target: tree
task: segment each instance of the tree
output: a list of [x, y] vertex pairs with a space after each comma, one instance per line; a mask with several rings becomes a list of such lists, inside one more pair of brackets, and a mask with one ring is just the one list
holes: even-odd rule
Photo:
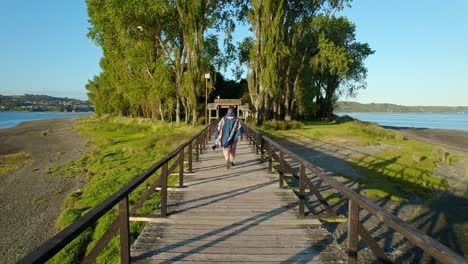
[[367, 70], [364, 64], [365, 58], [374, 53], [367, 43], [362, 43], [356, 42], [355, 32], [356, 26], [344, 17], [326, 17], [322, 16], [317, 19], [317, 28], [319, 29], [318, 40], [318, 54], [312, 60], [312, 73], [315, 77], [314, 83], [316, 100], [319, 107], [318, 116], [326, 117], [330, 119], [333, 111], [333, 107], [339, 96], [343, 94], [349, 95], [353, 95], [359, 90], [365, 88], [366, 84], [365, 80], [367, 75]]
[[[255, 109], [256, 120], [260, 123], [271, 118], [278, 119], [291, 120], [294, 114], [312, 113], [316, 116], [330, 116], [333, 109], [333, 103], [340, 94], [352, 94], [365, 86], [366, 69], [362, 61], [373, 52], [367, 44], [355, 42], [355, 26], [345, 18], [336, 18], [333, 14], [336, 10], [340, 10], [351, 1], [345, 0], [290, 1], [251, 0], [252, 10], [249, 15], [249, 20], [256, 38], [251, 43], [248, 79], [251, 100]], [[249, 40], [245, 40], [240, 46], [242, 50], [249, 45]]]

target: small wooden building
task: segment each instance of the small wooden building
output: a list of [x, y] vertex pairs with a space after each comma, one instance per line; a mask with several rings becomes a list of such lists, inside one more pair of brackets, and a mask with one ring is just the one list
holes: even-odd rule
[[250, 115], [250, 111], [248, 105], [244, 104], [241, 104], [241, 100], [239, 99], [216, 99], [215, 98], [214, 103], [209, 103], [208, 106], [208, 112], [209, 120], [210, 124], [213, 120], [217, 120], [225, 115], [229, 106], [233, 106], [235, 109], [237, 116], [245, 121], [248, 116]]

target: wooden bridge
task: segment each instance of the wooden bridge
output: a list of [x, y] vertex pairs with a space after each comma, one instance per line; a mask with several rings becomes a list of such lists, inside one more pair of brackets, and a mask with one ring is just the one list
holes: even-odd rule
[[195, 163], [194, 174], [185, 175], [184, 188], [171, 191], [168, 200], [168, 217], [151, 219], [138, 239], [132, 249], [132, 262], [153, 263], [180, 261], [201, 261], [232, 262], [307, 263], [320, 262], [324, 260], [331, 263], [344, 263], [345, 258], [343, 250], [335, 244], [325, 229], [320, 228], [320, 220], [298, 218], [298, 199], [291, 189], [278, 189], [278, 175], [268, 173], [267, 162], [262, 163], [249, 144], [245, 141], [238, 144], [238, 154], [235, 166], [228, 170], [221, 150], [214, 151], [210, 150], [200, 156], [200, 163]]
[[[238, 155], [235, 166], [227, 169], [221, 151], [209, 149], [212, 125], [203, 130], [96, 207], [21, 260], [18, 263], [43, 263], [52, 257], [113, 207], [119, 203], [119, 215], [85, 258], [84, 263], [92, 263], [116, 233], [120, 236], [121, 263], [228, 263], [358, 263], [358, 238], [363, 240], [381, 262], [388, 263], [393, 262], [359, 221], [359, 210], [366, 210], [442, 263], [468, 263], [464, 258], [375, 204], [328, 176], [324, 172], [265, 136], [246, 126], [247, 138], [238, 144]], [[322, 204], [328, 216], [337, 217], [335, 212], [310, 180], [311, 176], [320, 178], [349, 199], [348, 217], [340, 219], [348, 222], [347, 249], [340, 247], [314, 216], [305, 216], [305, 189], [314, 194]], [[128, 195], [159, 169], [161, 175], [133, 207], [129, 210]], [[161, 207], [152, 215], [142, 215], [136, 213], [155, 190], [161, 192]], [[129, 221], [143, 221], [148, 222], [132, 247], [129, 242]], [[284, 176], [287, 171], [299, 180], [298, 188], [291, 188], [284, 184]], [[168, 178], [178, 168], [179, 186], [167, 186]], [[279, 162], [278, 173], [272, 173], [273, 161]]]

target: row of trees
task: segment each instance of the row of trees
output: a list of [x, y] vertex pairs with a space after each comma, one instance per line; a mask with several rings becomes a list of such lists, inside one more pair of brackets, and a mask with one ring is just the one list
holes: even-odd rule
[[[200, 109], [199, 104], [203, 102], [205, 82], [203, 73], [208, 71], [217, 72], [235, 62], [248, 69], [248, 88], [253, 111], [259, 122], [273, 118], [277, 119], [308, 118], [331, 115], [334, 103], [340, 94], [352, 94], [365, 86], [366, 69], [362, 61], [373, 52], [367, 44], [355, 41], [355, 25], [343, 17], [337, 17], [332, 14], [348, 4], [348, 0], [311, 0], [307, 1], [277, 0], [224, 0], [220, 1], [204, 0], [199, 1], [179, 0], [87, 0], [91, 27], [88, 36], [102, 47], [104, 55], [100, 63], [102, 72], [87, 84], [88, 93], [97, 113], [109, 113], [190, 122], [196, 125]], [[254, 37], [246, 39], [235, 46], [232, 42], [232, 33], [236, 23], [250, 23]], [[220, 51], [218, 35], [206, 32], [223, 32], [224, 52]], [[224, 87], [214, 87], [218, 91]]]

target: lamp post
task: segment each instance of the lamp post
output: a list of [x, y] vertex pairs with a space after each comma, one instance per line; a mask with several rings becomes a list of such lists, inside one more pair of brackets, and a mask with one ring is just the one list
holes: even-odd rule
[[208, 102], [208, 81], [210, 78], [210, 73], [208, 72], [209, 73], [205, 73], [204, 77], [205, 77], [205, 109], [205, 125], [208, 125], [208, 110], [207, 106]]

